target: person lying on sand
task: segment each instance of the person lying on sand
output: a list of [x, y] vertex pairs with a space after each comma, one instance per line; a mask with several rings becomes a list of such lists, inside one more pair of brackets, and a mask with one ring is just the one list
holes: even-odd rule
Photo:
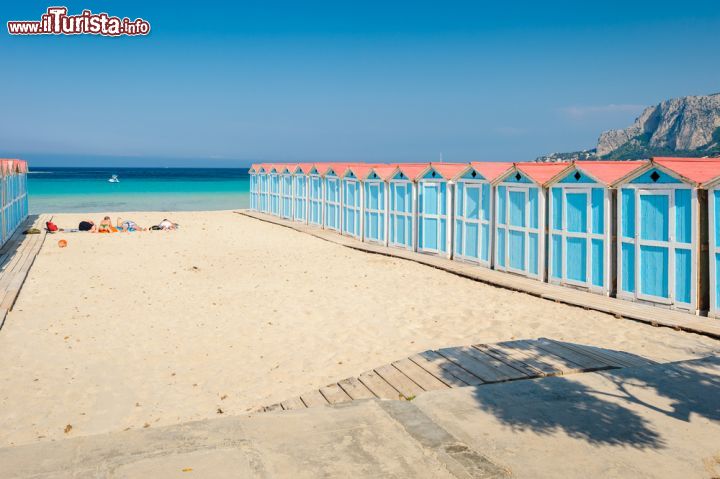
[[165, 219], [162, 221], [155, 227], [152, 229], [165, 230], [175, 230], [180, 226], [176, 223], [174, 223], [167, 219]]
[[89, 220], [82, 220], [79, 224], [78, 229], [81, 231], [93, 232], [93, 233], [97, 231], [97, 227], [93, 221]]
[[105, 216], [104, 218], [98, 227], [97, 230], [98, 233], [110, 233], [119, 231], [113, 226], [109, 216]]
[[131, 220], [122, 220], [121, 218], [117, 218], [116, 224], [117, 228], [120, 232], [126, 232], [145, 231], [146, 229], [141, 227]]

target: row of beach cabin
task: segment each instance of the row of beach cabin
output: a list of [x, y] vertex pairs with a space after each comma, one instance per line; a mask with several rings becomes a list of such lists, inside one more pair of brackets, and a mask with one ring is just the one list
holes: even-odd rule
[[490, 268], [610, 296], [720, 317], [720, 159], [655, 158], [641, 161], [579, 161], [568, 163], [499, 163], [495, 162], [399, 164], [255, 164], [250, 170], [250, 209], [335, 231], [364, 241], [471, 262]]
[[0, 242], [3, 246], [21, 224], [25, 221], [28, 215], [27, 176], [28, 168], [26, 161], [15, 159], [0, 159]]

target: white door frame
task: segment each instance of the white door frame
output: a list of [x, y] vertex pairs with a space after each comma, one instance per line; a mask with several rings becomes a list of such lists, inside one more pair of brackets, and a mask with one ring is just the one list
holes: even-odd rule
[[[270, 213], [276, 216], [281, 216], [281, 194], [280, 196], [281, 187], [280, 176], [276, 173], [269, 173], [269, 183]], [[277, 204], [277, 208], [274, 212], [273, 204]]]
[[[494, 258], [494, 268], [500, 271], [507, 271], [527, 277], [543, 281], [545, 276], [545, 263], [546, 257], [545, 253], [546, 217], [545, 213], [546, 199], [546, 189], [534, 183], [515, 183], [503, 182], [495, 186], [495, 195], [500, 195], [500, 188], [505, 187], [505, 223], [501, 225], [497, 223], [498, 211], [495, 211], [495, 216], [493, 220], [493, 228], [494, 242], [493, 255], [497, 254], [498, 248], [498, 229], [505, 229], [504, 252], [504, 266], [500, 266], [497, 262], [497, 258]], [[525, 235], [525, 263], [526, 271], [510, 268], [510, 231], [522, 231]], [[526, 199], [525, 216], [525, 227], [510, 226], [510, 191], [524, 191]], [[531, 273], [529, 261], [530, 243], [530, 234], [538, 235], [537, 268], [537, 274]], [[530, 190], [533, 188], [537, 189], [538, 198], [537, 219], [537, 228], [531, 228]], [[499, 209], [499, 203], [496, 197], [495, 204]]]
[[[345, 218], [346, 210], [352, 210], [355, 214], [357, 219], [361, 213], [361, 203], [358, 203], [362, 200], [361, 189], [361, 182], [354, 178], [343, 178], [341, 184], [341, 191], [343, 214], [343, 219]], [[361, 228], [362, 218], [359, 218], [357, 222], [353, 226], [353, 230], [357, 225], [357, 231], [353, 233], [345, 230], [345, 223], [341, 223], [341, 233], [359, 239], [362, 237], [361, 232]], [[346, 199], [347, 189], [352, 182], [354, 184], [356, 196], [353, 197], [353, 202], [359, 202], [351, 206], [351, 205], [346, 204]]]
[[[424, 180], [418, 182], [418, 190], [430, 186], [437, 190], [436, 197], [437, 204], [436, 205], [437, 214], [429, 214], [424, 212], [424, 208], [422, 208], [423, 212], [420, 212], [421, 208], [418, 207], [418, 223], [422, 222], [424, 218], [433, 219], [437, 219], [437, 249], [435, 249], [424, 247], [421, 248], [419, 238], [418, 241], [418, 252], [423, 252], [437, 254], [441, 254], [442, 250], [440, 248], [442, 235], [441, 218], [444, 216], [440, 213], [442, 210], [442, 205], [441, 190], [440, 185], [445, 181], [435, 180]], [[446, 195], [448, 190], [446, 188]], [[423, 202], [424, 200], [424, 193], [423, 195]]]
[[[388, 184], [388, 216], [390, 228], [392, 228], [394, 233], [392, 236], [397, 239], [397, 217], [402, 215], [410, 226], [410, 245], [403, 244], [389, 239], [390, 235], [388, 229], [388, 244], [391, 246], [415, 251], [417, 231], [416, 226], [415, 209], [415, 189], [412, 182], [408, 180], [391, 180]], [[410, 200], [406, 206], [410, 211], [397, 211], [397, 201], [394, 201], [396, 208], [391, 211], [390, 206], [390, 195], [395, 194], [395, 190], [400, 186], [406, 189], [405, 194], [409, 193]], [[407, 238], [407, 228], [404, 233]], [[391, 215], [395, 217], [392, 219], [389, 218]]]
[[[658, 188], [644, 189], [638, 188], [636, 192], [635, 213], [635, 217], [638, 221], [637, 225], [635, 250], [636, 278], [637, 283], [635, 293], [637, 298], [643, 300], [666, 304], [673, 304], [675, 295], [675, 262], [673, 245], [675, 233], [675, 218], [674, 193], [672, 188]], [[665, 298], [642, 293], [642, 269], [640, 265], [641, 247], [643, 246], [666, 248], [668, 252], [668, 291], [669, 297]], [[668, 241], [648, 240], [642, 239], [641, 200], [642, 195], [649, 196], [658, 196], [662, 195], [667, 196], [668, 202], [668, 207], [667, 211], [668, 219]]]
[[[284, 219], [288, 219], [292, 220], [294, 216], [293, 211], [293, 181], [292, 174], [286, 173], [280, 174], [280, 198], [281, 202], [280, 209], [280, 217]], [[286, 215], [286, 201], [289, 202], [290, 210], [288, 215]], [[289, 183], [289, 191], [287, 191], [286, 187]]]
[[[590, 289], [592, 285], [592, 262], [591, 257], [592, 221], [592, 189], [588, 187], [577, 187], [571, 188], [563, 188], [562, 235], [562, 273], [563, 281], [571, 285], [583, 287]], [[579, 238], [585, 240], [585, 248], [586, 254], [585, 263], [585, 281], [578, 281], [568, 277], [567, 268], [567, 253], [568, 249], [567, 242], [568, 238]], [[568, 194], [585, 194], [586, 198], [585, 207], [585, 232], [572, 232], [568, 231], [567, 219], [568, 215]]]
[[[548, 239], [549, 243], [548, 250], [548, 279], [550, 283], [559, 284], [567, 284], [580, 287], [590, 291], [610, 295], [609, 276], [611, 272], [611, 243], [612, 239], [611, 230], [611, 192], [605, 185], [598, 183], [570, 184], [561, 184], [557, 183], [549, 187], [548, 222], [549, 227]], [[583, 284], [567, 279], [566, 257], [567, 207], [566, 193], [578, 190], [588, 190], [587, 213], [588, 217], [587, 234], [573, 234], [569, 236], [585, 236], [588, 241], [587, 249], [588, 263], [586, 267], [587, 284]], [[603, 242], [603, 286], [598, 286], [592, 283], [592, 243], [595, 239]], [[603, 189], [603, 234], [592, 233], [592, 193], [593, 189]], [[559, 279], [552, 276], [552, 266], [554, 262], [554, 252], [552, 246], [553, 236], [561, 236], [561, 271]], [[562, 194], [562, 209], [560, 229], [556, 228], [553, 222], [554, 202], [552, 190], [558, 188]]]
[[[321, 176], [317, 174], [309, 174], [308, 179], [308, 224], [322, 227], [324, 223], [323, 218], [324, 203], [323, 190], [323, 180]], [[319, 218], [317, 218], [317, 222], [311, 222], [310, 217], [313, 205], [317, 204], [319, 213]], [[312, 194], [313, 188], [313, 183], [317, 183], [317, 190], [318, 196], [316, 197]]]
[[[342, 194], [343, 194], [341, 182], [339, 177], [335, 176], [330, 177], [326, 176], [324, 181], [325, 185], [324, 192], [324, 208], [323, 217], [324, 221], [323, 224], [324, 228], [340, 232], [342, 231], [342, 216], [341, 212], [342, 208]], [[336, 206], [336, 227], [329, 226], [327, 220], [327, 209], [329, 205]], [[331, 180], [337, 185], [336, 192], [337, 197], [332, 202], [328, 198], [328, 185]]]
[[[506, 192], [506, 228], [505, 263], [507, 271], [528, 276], [529, 270], [529, 231], [530, 209], [529, 205], [530, 193], [530, 186], [523, 186], [513, 185], [507, 187]], [[517, 231], [523, 233], [524, 237], [524, 249], [523, 253], [525, 270], [520, 270], [512, 267], [510, 261], [510, 231]], [[512, 226], [510, 216], [510, 192], [519, 192], [523, 193], [525, 197], [524, 206], [524, 226]]]
[[[490, 232], [490, 221], [483, 220], [483, 209], [486, 205], [482, 204], [484, 200], [482, 192], [484, 185], [490, 185], [486, 181], [480, 180], [461, 179], [456, 183], [463, 185], [462, 209], [461, 215], [457, 215], [457, 210], [454, 220], [459, 220], [462, 224], [462, 230], [458, 231], [453, 224], [456, 237], [461, 237], [461, 251], [455, 253], [455, 257], [462, 260], [474, 263], [487, 265], [490, 262], [482, 260], [483, 243], [482, 238], [482, 231], [483, 225], [487, 225]], [[477, 251], [479, 257], [476, 258], [465, 255], [465, 227], [466, 223], [477, 224], [478, 228]], [[478, 219], [468, 219], [467, 214], [467, 194], [468, 188], [474, 188], [479, 190], [478, 199]], [[457, 194], [457, 185], [454, 193]], [[457, 207], [457, 198], [455, 204]]]
[[[644, 301], [667, 305], [674, 309], [680, 309], [697, 313], [697, 280], [698, 270], [697, 266], [698, 242], [697, 231], [698, 211], [697, 190], [686, 183], [640, 184], [627, 183], [618, 186], [617, 212], [618, 224], [617, 247], [617, 261], [618, 281], [617, 296], [626, 299]], [[670, 298], [660, 298], [653, 296], [640, 294], [641, 280], [639, 249], [640, 245], [640, 191], [645, 191], [652, 195], [657, 191], [670, 191], [669, 204], [669, 241], [668, 288]], [[675, 235], [675, 192], [679, 189], [691, 190], [691, 243], [686, 243], [677, 242]], [[690, 303], [679, 303], [675, 297], [675, 249], [690, 250], [691, 254], [691, 276]], [[634, 192], [635, 212], [634, 238], [623, 238], [621, 230], [622, 218], [622, 189], [628, 189]], [[635, 278], [635, 291], [631, 293], [622, 291], [623, 276], [622, 249], [622, 243], [632, 243], [635, 257], [633, 266]], [[665, 247], [667, 243], [643, 240], [643, 244], [660, 246]]]
[[269, 211], [269, 182], [267, 173], [263, 173], [260, 177], [260, 181], [259, 200], [259, 211], [266, 213], [270, 212]]
[[[308, 192], [308, 177], [304, 174], [293, 174], [293, 220], [307, 224], [308, 222], [307, 212]], [[298, 214], [301, 209], [304, 214], [304, 218], [298, 218]], [[301, 191], [297, 191], [300, 189], [300, 185], [302, 185]], [[300, 205], [297, 204], [299, 201]]]
[[365, 200], [371, 198], [370, 190], [373, 188], [377, 188], [378, 192], [378, 208], [373, 208], [370, 206], [364, 206], [364, 213], [361, 221], [365, 224], [365, 216], [368, 216], [368, 221], [371, 214], [378, 214], [378, 221], [377, 230], [379, 231], [380, 222], [383, 226], [383, 233], [382, 237], [377, 239], [369, 238], [367, 234], [368, 229], [366, 226], [363, 230], [363, 240], [374, 243], [381, 244], [386, 244], [387, 230], [385, 229], [386, 221], [386, 194], [382, 194], [382, 204], [380, 201], [381, 193], [387, 193], [383, 189], [386, 182], [374, 180], [366, 180], [363, 187], [367, 187], [368, 191], [365, 196]]

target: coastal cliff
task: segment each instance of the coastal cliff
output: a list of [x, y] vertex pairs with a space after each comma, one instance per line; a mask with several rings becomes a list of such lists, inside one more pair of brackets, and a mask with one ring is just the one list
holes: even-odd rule
[[657, 105], [646, 108], [631, 126], [625, 129], [605, 131], [600, 135], [596, 149], [596, 157], [619, 159], [644, 157], [667, 154], [694, 156], [704, 156], [720, 152], [720, 93], [706, 96], [690, 96], [667, 100]]

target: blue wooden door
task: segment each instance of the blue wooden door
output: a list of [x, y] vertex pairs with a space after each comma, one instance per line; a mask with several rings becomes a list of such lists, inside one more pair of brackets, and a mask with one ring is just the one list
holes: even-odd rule
[[527, 216], [528, 196], [528, 191], [524, 188], [520, 188], [508, 187], [508, 224], [507, 249], [508, 269], [520, 273], [525, 273], [527, 268], [527, 230], [528, 220]]
[[322, 179], [318, 176], [314, 175], [309, 177], [310, 186], [309, 189], [309, 223], [317, 225], [322, 225], [323, 221], [322, 214]]
[[338, 178], [327, 177], [325, 185], [325, 213], [324, 217], [325, 225], [328, 228], [339, 231], [340, 229], [340, 190]]
[[411, 249], [413, 248], [413, 221], [412, 217], [413, 213], [412, 184], [403, 180], [402, 182], [390, 182], [390, 236], [389, 241], [390, 245]]
[[419, 183], [419, 201], [420, 205], [418, 217], [419, 223], [419, 240], [418, 249], [422, 251], [437, 253], [444, 251], [446, 246], [443, 243], [443, 229], [442, 212], [444, 196], [441, 190], [444, 183], [425, 181]]
[[306, 221], [307, 197], [307, 178], [303, 175], [296, 175], [294, 178], [294, 219], [298, 221]]
[[292, 198], [293, 194], [292, 181], [292, 175], [286, 174], [282, 176], [282, 218], [292, 219], [293, 213], [293, 202]]
[[481, 228], [481, 217], [483, 196], [482, 191], [483, 187], [482, 183], [459, 182], [456, 187], [457, 189], [455, 209], [456, 218], [455, 225], [455, 252], [459, 257], [475, 261], [480, 260], [480, 252], [482, 247]]
[[564, 237], [565, 241], [562, 250], [564, 254], [565, 278], [567, 282], [583, 286], [588, 286], [589, 258], [589, 218], [590, 190], [573, 189], [565, 191], [565, 233]]
[[638, 211], [637, 217], [640, 223], [638, 243], [638, 290], [637, 294], [638, 298], [664, 302], [670, 298], [670, 228], [671, 194], [670, 190], [640, 190], [638, 193], [639, 199], [637, 207]]
[[364, 233], [365, 239], [376, 242], [384, 242], [385, 238], [385, 209], [384, 184], [380, 182], [365, 182], [365, 222]]
[[279, 216], [280, 214], [280, 184], [278, 175], [274, 174], [270, 174], [270, 210], [271, 214]]
[[343, 232], [356, 237], [360, 236], [360, 194], [359, 183], [354, 180], [346, 180], [343, 180]]

